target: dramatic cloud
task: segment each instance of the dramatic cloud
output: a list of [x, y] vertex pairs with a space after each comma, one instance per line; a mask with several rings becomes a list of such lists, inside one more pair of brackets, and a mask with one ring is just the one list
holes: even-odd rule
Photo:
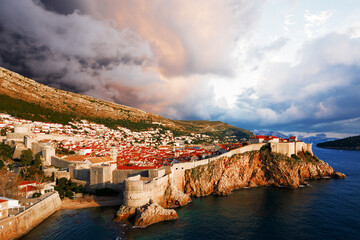
[[195, 119], [222, 120], [247, 129], [262, 128], [286, 131], [306, 132], [325, 132], [360, 133], [359, 91], [360, 45], [360, 17], [353, 9], [356, 4], [322, 1], [318, 4], [306, 4], [301, 1], [191, 0], [134, 0], [130, 1], [94, 0], [1, 0], [0, 5], [0, 65], [52, 86], [135, 107], [175, 119]]
[[[257, 124], [267, 127], [272, 126], [278, 129], [290, 130], [305, 129], [309, 131], [342, 131], [347, 132], [358, 131], [360, 112], [358, 108], [360, 101], [360, 53], [360, 39], [341, 34], [329, 34], [324, 37], [309, 42], [300, 49], [301, 56], [300, 63], [294, 66], [288, 63], [276, 63], [269, 65], [264, 72], [263, 77], [254, 88], [249, 89], [238, 97], [238, 110], [240, 114], [246, 109], [251, 115], [244, 114], [242, 118], [247, 118], [247, 122], [258, 120]], [[339, 124], [339, 120], [348, 124]]]
[[213, 103], [213, 90], [204, 79], [210, 74], [221, 75], [232, 75], [232, 61], [231, 52], [239, 38], [245, 38], [255, 20], [258, 9], [257, 1], [172, 1], [91, 1], [66, 1], [61, 4], [57, 1], [44, 0], [40, 1], [17, 1], [5, 0], [0, 3], [1, 40], [0, 53], [0, 64], [33, 78], [43, 83], [69, 90], [91, 95], [99, 98], [137, 107], [176, 118], [192, 117], [209, 119], [211, 115], [206, 105]]

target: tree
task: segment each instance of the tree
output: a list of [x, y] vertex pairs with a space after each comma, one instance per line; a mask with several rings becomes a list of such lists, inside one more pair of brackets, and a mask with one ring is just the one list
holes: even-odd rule
[[2, 128], [0, 132], [1, 137], [2, 136], [6, 136], [7, 130], [6, 128]]
[[4, 162], [0, 159], [0, 169], [1, 169], [5, 166]]
[[21, 164], [24, 164], [27, 168], [27, 166], [31, 165], [33, 157], [33, 151], [32, 153], [31, 149], [25, 149], [27, 150], [23, 150], [21, 155], [20, 160]]
[[0, 159], [5, 160], [5, 161], [9, 159], [12, 159], [12, 155], [13, 153], [12, 149], [9, 145], [1, 143], [0, 144]]
[[38, 169], [39, 169], [40, 166], [42, 162], [41, 163], [40, 155], [38, 152], [35, 156], [35, 158], [33, 162], [33, 166]]
[[[35, 180], [34, 181], [40, 184], [44, 182], [44, 175], [37, 173], [36, 173], [31, 177]], [[38, 191], [40, 194], [40, 190], [41, 190], [38, 184], [37, 189], [38, 187]]]
[[61, 178], [57, 180], [57, 184], [54, 189], [57, 191], [58, 191], [60, 198], [62, 199], [65, 197], [72, 199], [74, 195], [74, 191], [75, 193], [79, 193], [82, 192], [83, 188], [83, 186], [77, 184], [72, 182], [71, 180], [67, 180], [66, 178]]

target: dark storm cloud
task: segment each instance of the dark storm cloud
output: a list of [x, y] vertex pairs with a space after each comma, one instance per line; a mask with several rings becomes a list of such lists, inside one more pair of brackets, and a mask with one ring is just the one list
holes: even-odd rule
[[262, 1], [223, 1], [219, 0], [189, 1], [163, 1], [150, 2], [145, 0], [123, 1], [112, 1], [78, 0], [74, 1], [38, 0], [1, 0], [0, 5], [0, 42], [0, 65], [43, 83], [66, 90], [82, 93], [103, 99], [140, 108], [174, 118], [210, 119], [224, 113], [215, 107], [214, 92], [208, 85], [207, 74], [230, 75], [233, 58], [229, 57], [237, 39], [246, 37], [256, 21], [256, 14]]
[[[118, 32], [105, 23], [99, 22], [75, 12], [67, 16], [55, 15], [46, 11], [41, 3], [34, 4], [30, 1], [6, 1], [0, 2], [0, 15], [1, 29], [0, 62], [2, 66], [10, 69], [41, 82], [47, 84], [67, 90], [84, 93], [94, 88], [98, 84], [102, 83], [92, 76], [97, 76], [123, 66], [130, 67], [142, 67], [150, 53], [146, 43], [142, 43], [136, 35], [128, 31]], [[69, 6], [65, 9], [77, 8], [78, 5], [65, 2], [63, 6]], [[56, 2], [48, 1], [46, 6], [58, 6]]]
[[77, 10], [81, 12], [85, 12], [85, 9], [83, 3], [85, 1], [79, 0], [32, 0], [37, 4], [43, 6], [46, 10], [55, 12], [56, 13], [66, 15], [74, 13]]

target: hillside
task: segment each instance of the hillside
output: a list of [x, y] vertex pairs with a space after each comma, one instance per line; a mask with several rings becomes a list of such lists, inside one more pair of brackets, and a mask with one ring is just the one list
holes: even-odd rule
[[139, 109], [101, 100], [88, 96], [61, 90], [38, 83], [21, 75], [0, 67], [0, 112], [5, 112], [14, 116], [35, 121], [39, 121], [56, 122], [66, 124], [70, 121], [76, 119], [86, 119], [113, 128], [120, 126], [128, 128], [132, 130], [144, 130], [160, 126], [164, 129], [168, 129], [173, 131], [175, 135], [186, 133], [201, 133], [222, 138], [234, 135], [239, 139], [248, 138], [253, 134], [250, 131], [244, 130], [219, 121], [214, 122], [210, 121], [183, 121], [166, 119], [158, 115], [145, 112]]
[[337, 149], [350, 150], [360, 150], [360, 136], [354, 136], [350, 137], [333, 141], [330, 141], [322, 143], [317, 144], [318, 147], [323, 148]]

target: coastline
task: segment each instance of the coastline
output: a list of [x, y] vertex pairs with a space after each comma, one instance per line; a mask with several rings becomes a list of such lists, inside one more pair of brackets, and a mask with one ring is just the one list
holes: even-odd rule
[[120, 206], [122, 203], [121, 198], [118, 196], [114, 197], [104, 196], [86, 196], [88, 197], [84, 197], [73, 199], [65, 199], [61, 201], [61, 205], [60, 209], [78, 209], [95, 207], [112, 206]]
[[316, 147], [324, 149], [337, 150], [341, 150], [356, 151], [360, 151], [360, 148], [358, 147], [325, 147], [319, 146], [317, 145]]

